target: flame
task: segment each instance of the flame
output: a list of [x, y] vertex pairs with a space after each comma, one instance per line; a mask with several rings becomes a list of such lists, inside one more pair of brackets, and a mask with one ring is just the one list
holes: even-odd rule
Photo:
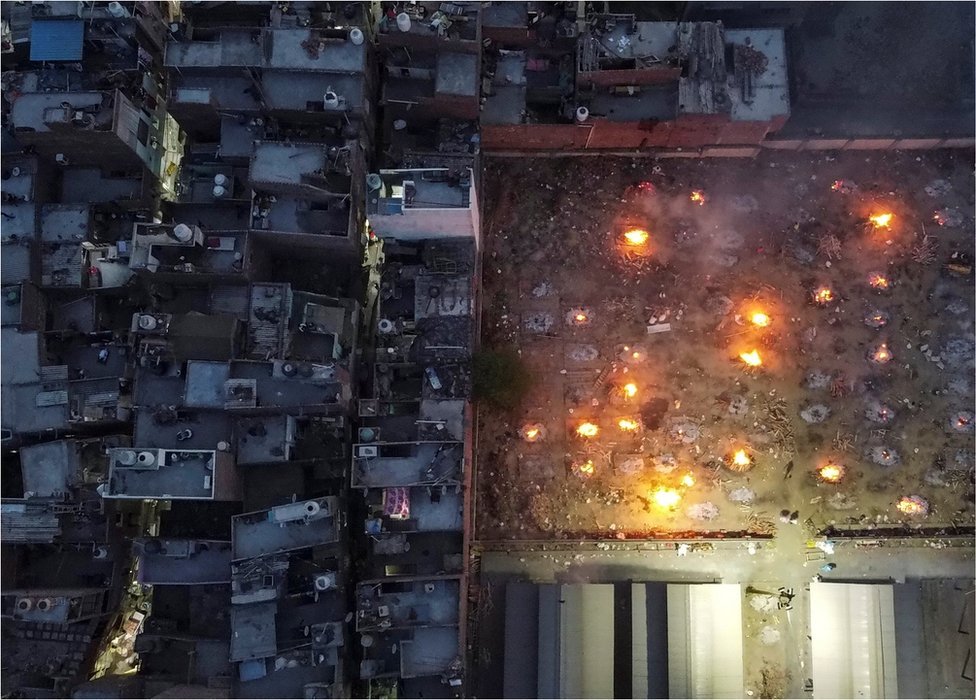
[[635, 351], [631, 354], [632, 359], [637, 360], [641, 358], [641, 354], [639, 352]]
[[753, 324], [759, 327], [766, 327], [770, 324], [771, 320], [769, 316], [762, 312], [757, 312], [752, 314], [751, 319], [750, 319]]
[[822, 305], [831, 302], [834, 297], [833, 291], [827, 287], [820, 287], [814, 291], [813, 297], [815, 302]]
[[525, 439], [529, 441], [533, 441], [537, 439], [541, 434], [541, 430], [537, 427], [532, 427], [525, 430], [524, 433]]
[[578, 436], [586, 438], [595, 437], [599, 432], [599, 428], [596, 424], [589, 422], [584, 422], [575, 429]]
[[821, 480], [831, 483], [837, 483], [842, 479], [845, 470], [843, 466], [831, 463], [823, 466], [817, 471]]
[[869, 281], [870, 285], [874, 288], [879, 289], [887, 289], [890, 283], [888, 279], [879, 273], [875, 273], [870, 276]]
[[694, 486], [695, 482], [693, 475], [689, 473], [683, 476], [681, 480], [681, 484], [686, 487], [690, 487]]
[[702, 191], [696, 191], [691, 192], [690, 199], [691, 201], [698, 204], [700, 206], [704, 206], [706, 199]]
[[933, 216], [933, 220], [940, 226], [944, 226], [947, 222], [946, 217], [940, 212], [936, 212]]
[[749, 366], [754, 367], [758, 367], [763, 363], [760, 354], [755, 349], [747, 353], [745, 352], [739, 355], [740, 359]]
[[925, 514], [927, 510], [925, 506], [916, 499], [909, 497], [902, 497], [898, 502], [896, 506], [898, 510], [907, 515], [920, 515]]
[[738, 466], [747, 466], [751, 463], [751, 459], [748, 454], [746, 450], [740, 449], [733, 454], [732, 459], [732, 463]]
[[957, 427], [960, 428], [964, 428], [970, 424], [970, 420], [963, 416], [959, 416], [956, 421]]
[[574, 319], [577, 323], [583, 323], [587, 321], [587, 317], [586, 314], [582, 313], [579, 313], [575, 314]]
[[872, 224], [877, 228], [889, 228], [894, 215], [886, 212], [870, 216], [869, 219]]
[[618, 422], [618, 426], [621, 430], [628, 431], [636, 431], [639, 427], [639, 423], [635, 420], [628, 418], [621, 418]]
[[658, 487], [651, 495], [655, 503], [662, 508], [673, 508], [681, 501], [681, 495], [677, 490], [664, 487]]
[[577, 471], [584, 476], [592, 476], [595, 472], [595, 466], [593, 460], [587, 460], [586, 462], [580, 463], [576, 466]]
[[628, 245], [635, 246], [642, 246], [646, 244], [649, 239], [649, 233], [645, 230], [637, 228], [625, 231], [623, 235], [625, 241]]
[[624, 395], [629, 398], [633, 398], [637, 395], [638, 389], [637, 385], [634, 383], [629, 383], [623, 386], [623, 391]]
[[832, 191], [840, 191], [843, 187], [844, 183], [840, 180], [837, 180], [832, 183], [831, 188]]
[[875, 351], [873, 354], [874, 361], [880, 363], [885, 363], [889, 361], [892, 356], [885, 343], [882, 343]]

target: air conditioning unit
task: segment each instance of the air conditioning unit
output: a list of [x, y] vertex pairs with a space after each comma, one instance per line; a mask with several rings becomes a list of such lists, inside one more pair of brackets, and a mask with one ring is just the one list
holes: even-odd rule
[[357, 447], [356, 456], [360, 458], [374, 458], [378, 457], [378, 447], [374, 445], [361, 445]]
[[389, 606], [385, 605], [381, 605], [377, 607], [377, 613], [380, 618], [385, 618], [390, 616], [390, 611]]

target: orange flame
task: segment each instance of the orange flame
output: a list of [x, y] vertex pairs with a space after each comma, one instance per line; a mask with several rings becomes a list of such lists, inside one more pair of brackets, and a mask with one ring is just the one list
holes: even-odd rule
[[885, 212], [887, 213], [876, 214], [869, 217], [870, 222], [877, 228], [889, 228], [893, 219], [893, 214]]
[[633, 398], [637, 395], [638, 391], [638, 386], [634, 383], [629, 383], [623, 386], [623, 391], [624, 395], [629, 398]]
[[690, 199], [691, 201], [698, 204], [700, 206], [704, 206], [706, 199], [702, 191], [696, 191], [691, 192]]
[[690, 487], [694, 486], [695, 482], [693, 475], [689, 473], [683, 476], [681, 480], [681, 484], [686, 487]]
[[891, 353], [888, 349], [886, 344], [882, 343], [875, 351], [873, 354], [873, 359], [879, 363], [886, 363], [892, 358]]
[[739, 355], [740, 359], [749, 366], [754, 367], [758, 367], [763, 363], [760, 355], [756, 349], [749, 352], [744, 352]]
[[842, 189], [843, 187], [843, 181], [839, 180], [837, 180], [832, 183], [831, 187], [832, 191], [838, 191]]
[[628, 431], [636, 431], [639, 427], [639, 423], [635, 420], [628, 418], [621, 418], [618, 422], [618, 426], [621, 430]]
[[574, 319], [577, 323], [583, 323], [587, 321], [587, 317], [586, 314], [582, 313], [579, 313], [575, 314]]
[[584, 422], [575, 429], [578, 436], [586, 438], [595, 437], [599, 432], [599, 428], [596, 424], [589, 422]]
[[732, 463], [738, 466], [747, 466], [751, 463], [751, 459], [746, 450], [740, 449], [733, 454], [732, 459]]
[[823, 466], [818, 470], [819, 478], [825, 482], [832, 483], [838, 483], [842, 478], [845, 471], [844, 467], [840, 465], [831, 463]]
[[875, 273], [870, 276], [869, 281], [870, 285], [874, 288], [879, 289], [887, 289], [890, 283], [888, 279], [879, 273]]
[[593, 460], [587, 460], [586, 462], [580, 463], [576, 466], [577, 471], [584, 476], [592, 476], [595, 472], [595, 466]]
[[750, 319], [753, 324], [759, 327], [766, 327], [770, 324], [771, 320], [769, 316], [762, 312], [757, 312], [752, 314], [751, 319]]
[[635, 246], [642, 246], [646, 244], [649, 239], [649, 233], [645, 230], [637, 228], [625, 231], [623, 235], [625, 241], [628, 245]]
[[925, 514], [926, 510], [924, 506], [915, 499], [908, 497], [902, 497], [898, 502], [896, 506], [898, 510], [907, 515], [920, 515]]
[[527, 441], [534, 441], [540, 437], [541, 431], [538, 427], [529, 427], [524, 432], [524, 436]]
[[664, 487], [660, 487], [650, 494], [657, 505], [662, 508], [673, 508], [681, 501], [681, 495], [677, 490]]
[[813, 297], [815, 302], [819, 304], [824, 305], [832, 301], [834, 297], [833, 291], [827, 287], [820, 287], [814, 291]]

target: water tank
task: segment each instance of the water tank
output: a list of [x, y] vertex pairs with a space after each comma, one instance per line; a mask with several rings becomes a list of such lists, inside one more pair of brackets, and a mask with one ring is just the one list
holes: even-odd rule
[[287, 377], [295, 376], [297, 372], [297, 368], [295, 364], [289, 362], [285, 362], [281, 367], [282, 374]]
[[93, 554], [93, 558], [97, 560], [102, 560], [107, 559], [109, 552], [108, 548], [104, 546], [99, 546], [94, 550]]
[[580, 106], [576, 108], [575, 116], [577, 123], [583, 123], [587, 121], [589, 114], [589, 110], [584, 106]]
[[227, 452], [230, 450], [230, 444], [226, 441], [219, 441], [216, 446], [218, 451]]
[[389, 319], [381, 319], [378, 323], [378, 329], [380, 333], [386, 334], [393, 333], [395, 329], [395, 325], [393, 321]]
[[303, 509], [306, 517], [313, 517], [319, 513], [321, 509], [320, 505], [315, 501], [306, 501]]
[[121, 3], [113, 1], [108, 4], [107, 8], [110, 15], [116, 18], [124, 18], [129, 16], [129, 12]]
[[398, 29], [402, 32], [408, 32], [411, 28], [411, 21], [410, 17], [407, 13], [404, 12], [397, 14], [396, 21]]
[[324, 106], [327, 108], [335, 108], [339, 106], [340, 100], [338, 94], [330, 88], [324, 93], [323, 100]]
[[188, 243], [193, 239], [194, 233], [193, 229], [189, 226], [185, 224], [177, 224], [172, 231], [172, 235], [179, 241], [183, 243]]
[[47, 612], [51, 610], [54, 606], [54, 600], [50, 598], [42, 598], [37, 601], [36, 605], [36, 609], [40, 612]]
[[156, 455], [150, 451], [142, 451], [138, 453], [136, 461], [139, 466], [146, 467], [154, 466], [156, 462]]
[[122, 466], [131, 466], [137, 463], [137, 453], [133, 450], [123, 450], [116, 453], [116, 462]]
[[30, 611], [33, 607], [33, 603], [32, 599], [24, 597], [26, 598], [18, 598], [15, 604], [16, 610], [21, 613]]
[[215, 185], [212, 190], [213, 197], [216, 199], [221, 199], [226, 195], [227, 191], [225, 187], [221, 185]]
[[396, 119], [393, 123], [394, 130], [399, 131], [406, 129], [407, 125], [406, 120], [400, 119]]
[[370, 173], [367, 177], [367, 185], [369, 190], [373, 191], [377, 191], [381, 189], [383, 184], [382, 178], [379, 174], [375, 173]]
[[362, 45], [364, 42], [364, 35], [361, 29], [357, 28], [353, 28], [350, 30], [349, 37], [350, 41], [355, 45]]
[[316, 590], [321, 591], [327, 591], [335, 586], [335, 575], [330, 573], [331, 574], [322, 574], [315, 577], [314, 584]]
[[219, 173], [214, 176], [213, 181], [215, 185], [226, 186], [229, 180], [226, 175]]
[[143, 314], [139, 316], [138, 323], [139, 330], [150, 331], [155, 330], [158, 325], [157, 319], [153, 315], [147, 314]]

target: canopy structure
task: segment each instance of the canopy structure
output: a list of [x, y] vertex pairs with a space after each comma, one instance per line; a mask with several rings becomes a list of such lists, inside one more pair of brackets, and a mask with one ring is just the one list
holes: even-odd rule
[[891, 584], [864, 584], [812, 583], [810, 604], [814, 698], [898, 698], [893, 590]]
[[30, 61], [68, 61], [73, 62], [82, 60], [84, 36], [84, 24], [82, 20], [48, 19], [33, 21], [31, 27]]

